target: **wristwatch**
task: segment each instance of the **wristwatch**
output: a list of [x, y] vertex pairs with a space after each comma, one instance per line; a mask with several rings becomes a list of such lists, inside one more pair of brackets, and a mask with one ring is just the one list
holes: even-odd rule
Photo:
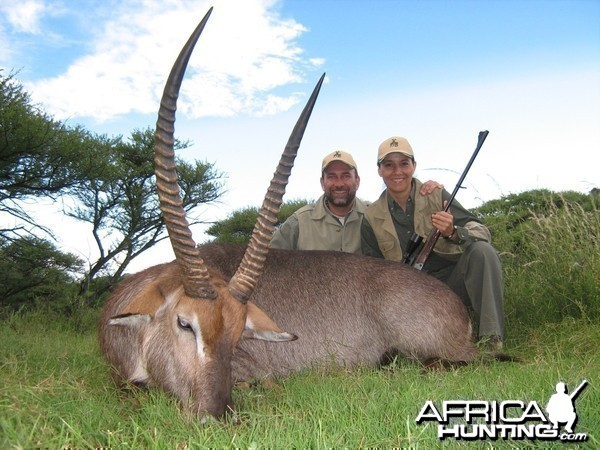
[[460, 245], [460, 244], [464, 243], [466, 239], [469, 235], [467, 229], [463, 227], [459, 227], [455, 225], [454, 230], [450, 236], [444, 238], [447, 240], [450, 240], [455, 243]]

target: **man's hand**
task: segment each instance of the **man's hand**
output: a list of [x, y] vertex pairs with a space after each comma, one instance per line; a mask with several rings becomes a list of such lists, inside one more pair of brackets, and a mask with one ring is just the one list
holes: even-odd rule
[[422, 185], [419, 191], [420, 194], [426, 196], [424, 195], [429, 195], [437, 189], [443, 189], [444, 187], [443, 185], [437, 182], [432, 180], [429, 180], [422, 184]]

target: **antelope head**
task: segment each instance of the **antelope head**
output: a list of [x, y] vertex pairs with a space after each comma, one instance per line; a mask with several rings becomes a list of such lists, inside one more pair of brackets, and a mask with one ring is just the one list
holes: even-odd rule
[[107, 304], [101, 326], [101, 347], [119, 378], [136, 383], [161, 386], [181, 399], [191, 412], [204, 419], [208, 415], [219, 417], [232, 408], [231, 356], [241, 337], [280, 341], [295, 340], [296, 336], [281, 330], [267, 315], [249, 301], [263, 269], [278, 212], [300, 143], [325, 75], [321, 77], [291, 134], [266, 194], [247, 250], [234, 276], [230, 280], [207, 267], [194, 240], [186, 218], [178, 184], [174, 155], [174, 127], [177, 98], [189, 57], [211, 13], [212, 7], [192, 34], [176, 60], [164, 89], [158, 116], [155, 138], [155, 173], [160, 206], [177, 263], [153, 267], [131, 277], [118, 288]]

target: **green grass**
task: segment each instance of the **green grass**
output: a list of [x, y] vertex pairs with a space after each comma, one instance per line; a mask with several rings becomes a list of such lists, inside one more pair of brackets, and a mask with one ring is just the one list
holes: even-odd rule
[[438, 441], [435, 423], [416, 424], [415, 419], [427, 399], [439, 404], [444, 400], [506, 400], [535, 401], [544, 408], [558, 381], [565, 381], [571, 390], [585, 377], [590, 384], [577, 400], [578, 423], [575, 431], [588, 433], [589, 439], [586, 443], [568, 444], [568, 448], [600, 448], [600, 350], [600, 213], [595, 205], [591, 210], [567, 206], [555, 207], [544, 216], [534, 215], [509, 233], [518, 233], [520, 240], [510, 240], [508, 232], [496, 242], [507, 242], [503, 257], [506, 289], [507, 352], [525, 359], [520, 363], [479, 361], [456, 370], [423, 373], [415, 363], [401, 359], [381, 370], [365, 368], [351, 371], [342, 368], [306, 371], [283, 379], [274, 387], [235, 388], [234, 393], [239, 422], [210, 422], [204, 426], [186, 415], [172, 397], [157, 389], [123, 392], [114, 388], [96, 341], [98, 311], [82, 307], [67, 318], [58, 313], [41, 309], [27, 313], [16, 313], [0, 321], [0, 449], [66, 449], [109, 448], [113, 449], [270, 448], [303, 448], [318, 449], [341, 448], [565, 448], [565, 443], [542, 441], [487, 441], [478, 443], [450, 440]]
[[[94, 326], [78, 333], [64, 321], [46, 320], [44, 316], [32, 314], [24, 317], [16, 316], [0, 325], [1, 352], [0, 379], [0, 448], [267, 448], [343, 448], [394, 447], [429, 448], [442, 446], [432, 424], [417, 425], [414, 421], [426, 399], [438, 403], [450, 399], [536, 401], [545, 406], [558, 380], [565, 380], [571, 388], [586, 377], [591, 384], [577, 400], [577, 409], [580, 419], [575, 431], [589, 433], [590, 439], [583, 447], [599, 447], [600, 397], [598, 388], [600, 325], [569, 319], [557, 324], [549, 324], [511, 339], [509, 351], [527, 359], [522, 363], [478, 362], [456, 370], [425, 373], [414, 363], [401, 359], [384, 369], [376, 370], [367, 368], [351, 371], [336, 369], [307, 371], [284, 379], [272, 387], [235, 388], [234, 396], [238, 411], [238, 424], [213, 422], [202, 426], [184, 413], [173, 398], [157, 389], [126, 392], [115, 390], [97, 346]], [[498, 441], [493, 443], [495, 448], [548, 447], [548, 442]], [[448, 440], [444, 446], [489, 448], [491, 443], [469, 444]]]

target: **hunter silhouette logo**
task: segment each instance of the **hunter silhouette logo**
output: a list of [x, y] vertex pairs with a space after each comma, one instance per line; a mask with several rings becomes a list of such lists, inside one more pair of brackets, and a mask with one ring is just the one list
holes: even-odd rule
[[569, 433], [573, 433], [573, 428], [577, 421], [577, 416], [574, 403], [576, 398], [587, 385], [589, 381], [583, 380], [581, 384], [569, 395], [566, 391], [566, 385], [562, 382], [557, 383], [556, 388], [556, 393], [552, 395], [546, 408], [549, 420], [553, 423], [553, 429], [559, 429], [559, 423], [566, 423], [565, 430]]
[[[443, 401], [441, 407], [437, 407], [432, 401], [427, 401], [421, 409], [416, 419], [417, 425], [427, 421], [438, 422], [437, 436], [441, 440], [452, 438], [459, 440], [499, 440], [557, 440], [571, 442], [583, 442], [588, 440], [588, 433], [575, 433], [574, 428], [578, 418], [575, 408], [575, 401], [589, 382], [584, 380], [568, 395], [566, 384], [562, 382], [556, 383], [556, 393], [551, 396], [545, 409], [547, 415], [536, 401], [525, 402], [517, 400], [495, 401], [471, 400], [451, 400]], [[561, 424], [566, 424], [561, 432]]]

